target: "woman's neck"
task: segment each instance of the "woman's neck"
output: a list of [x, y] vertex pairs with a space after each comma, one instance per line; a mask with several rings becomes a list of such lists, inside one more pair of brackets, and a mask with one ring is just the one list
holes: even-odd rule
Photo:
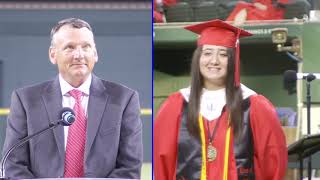
[[204, 88], [210, 91], [217, 90], [225, 88], [225, 84], [221, 83], [223, 84], [210, 83], [208, 82], [206, 83], [205, 81], [204, 86]]

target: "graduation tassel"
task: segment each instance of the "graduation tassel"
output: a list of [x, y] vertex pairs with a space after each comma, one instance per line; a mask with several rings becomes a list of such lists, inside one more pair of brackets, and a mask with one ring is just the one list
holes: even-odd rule
[[[226, 137], [225, 151], [224, 156], [224, 163], [223, 176], [223, 180], [228, 180], [228, 171], [229, 157], [230, 141], [231, 127], [229, 126], [227, 130]], [[229, 113], [228, 122], [229, 123], [230, 121], [230, 115]]]
[[198, 121], [200, 129], [201, 146], [202, 159], [201, 174], [200, 180], [207, 180], [207, 169], [206, 164], [207, 166], [206, 149], [206, 142], [205, 138], [204, 129], [203, 120], [201, 115], [199, 115]]
[[236, 52], [235, 59], [235, 65], [234, 80], [235, 86], [238, 87], [240, 86], [240, 53], [239, 38], [240, 30], [238, 30], [237, 34], [235, 48], [236, 50], [235, 54]]

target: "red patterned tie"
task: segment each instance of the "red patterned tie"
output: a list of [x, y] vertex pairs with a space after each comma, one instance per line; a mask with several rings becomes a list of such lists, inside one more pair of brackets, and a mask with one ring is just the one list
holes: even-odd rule
[[65, 166], [64, 177], [83, 177], [84, 173], [84, 156], [86, 137], [86, 119], [85, 112], [81, 104], [81, 100], [82, 92], [78, 90], [74, 89], [69, 92], [69, 93], [76, 101], [73, 109], [75, 113], [76, 117], [76, 119], [74, 123], [69, 127], [68, 134], [66, 150], [65, 162]]

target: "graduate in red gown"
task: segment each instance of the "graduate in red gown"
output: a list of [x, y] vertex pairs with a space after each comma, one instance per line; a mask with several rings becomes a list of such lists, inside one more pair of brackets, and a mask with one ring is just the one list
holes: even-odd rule
[[157, 5], [156, 0], [153, 0], [153, 18], [155, 23], [163, 23], [164, 21], [164, 19], [163, 14], [157, 11]]
[[284, 5], [288, 3], [288, 0], [254, 0], [251, 2], [240, 1], [242, 0], [238, 1], [238, 2], [233, 10], [226, 20], [227, 21], [242, 21], [239, 19], [248, 20], [280, 20], [284, 19], [285, 10]]
[[206, 180], [253, 180], [283, 180], [287, 166], [287, 149], [284, 135], [274, 107], [269, 100], [240, 83], [239, 70], [239, 38], [252, 35], [250, 33], [219, 20], [214, 20], [186, 27], [184, 28], [200, 35], [197, 48], [194, 53], [191, 65], [191, 82], [190, 87], [182, 89], [168, 97], [159, 110], [155, 119], [154, 130], [154, 172], [155, 180], [193, 180], [197, 179]]

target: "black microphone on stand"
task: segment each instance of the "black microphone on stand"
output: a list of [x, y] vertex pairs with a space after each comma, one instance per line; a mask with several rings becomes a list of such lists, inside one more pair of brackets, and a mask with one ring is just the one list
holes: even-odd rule
[[53, 129], [60, 125], [65, 126], [70, 126], [75, 120], [75, 116], [74, 112], [71, 108], [65, 107], [60, 111], [60, 118], [62, 118], [55, 122], [51, 122], [48, 127], [45, 128], [33, 134], [27, 136], [23, 138], [16, 143], [6, 152], [1, 161], [1, 174], [0, 179], [4, 179], [5, 180], [9, 178], [5, 178], [5, 164], [8, 157], [12, 151], [19, 147], [33, 138], [38, 136], [46, 132], [51, 129]]
[[297, 73], [296, 71], [292, 70], [287, 70], [286, 72], [285, 70], [284, 77], [284, 82], [287, 83], [295, 82], [296, 80], [303, 79], [309, 81], [315, 80], [315, 79], [319, 80], [320, 78], [320, 73]]
[[292, 70], [286, 70], [284, 74], [284, 88], [288, 90], [289, 94], [292, 94], [296, 92], [296, 81], [301, 79], [306, 80], [308, 81], [306, 82], [310, 82], [314, 80], [320, 80], [320, 73], [297, 73], [296, 71]]
[[[320, 73], [296, 73], [298, 72], [291, 70], [289, 70], [284, 73], [284, 80], [285, 86], [291, 85], [292, 87], [292, 84], [296, 85], [296, 80], [301, 79], [303, 79], [307, 81], [306, 86], [307, 86], [306, 90], [307, 90], [306, 100], [307, 110], [307, 134], [310, 135], [311, 133], [311, 89], [311, 84], [310, 82], [316, 79], [320, 79]], [[311, 156], [309, 156], [308, 161], [308, 180], [311, 180], [311, 176], [312, 162]], [[300, 159], [300, 179], [303, 179], [303, 159]], [[290, 94], [290, 89], [289, 92]]]

